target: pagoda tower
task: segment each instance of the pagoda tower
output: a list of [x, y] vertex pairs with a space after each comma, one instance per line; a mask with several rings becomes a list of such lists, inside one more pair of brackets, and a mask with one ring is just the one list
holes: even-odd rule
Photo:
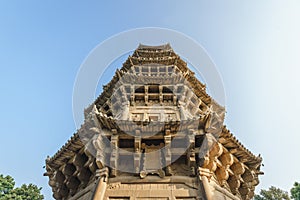
[[254, 155], [238, 141], [234, 135], [227, 129], [223, 123], [225, 113], [223, 108], [207, 94], [205, 85], [201, 83], [187, 65], [173, 50], [170, 44], [158, 46], [152, 46], [140, 45], [124, 63], [121, 69], [117, 70], [111, 81], [103, 87], [103, 92], [84, 112], [85, 119], [82, 125], [60, 150], [53, 156], [46, 159], [46, 171], [45, 175], [49, 177], [49, 184], [52, 188], [54, 198], [64, 200], [101, 200], [105, 199], [124, 200], [216, 200], [241, 199], [246, 200], [251, 199], [254, 195], [255, 186], [259, 183], [258, 175], [263, 174], [260, 170], [262, 158]]

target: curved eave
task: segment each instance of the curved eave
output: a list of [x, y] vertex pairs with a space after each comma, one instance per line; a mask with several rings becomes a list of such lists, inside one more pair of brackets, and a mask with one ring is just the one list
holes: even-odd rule
[[251, 151], [244, 146], [231, 132], [224, 126], [221, 134], [219, 140], [219, 142], [231, 152], [237, 156], [241, 160], [250, 166], [260, 166], [262, 162], [262, 157], [254, 155]]
[[63, 161], [64, 163], [64, 159], [69, 158], [74, 155], [77, 151], [83, 147], [83, 145], [80, 139], [78, 132], [75, 132], [71, 137], [54, 155], [46, 160], [46, 164], [52, 166], [59, 166]]

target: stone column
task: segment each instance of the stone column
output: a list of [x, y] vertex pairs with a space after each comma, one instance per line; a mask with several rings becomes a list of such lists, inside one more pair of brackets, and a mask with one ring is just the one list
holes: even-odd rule
[[136, 130], [135, 132], [134, 143], [134, 152], [135, 150], [134, 157], [134, 165], [135, 171], [136, 173], [140, 173], [140, 168], [141, 152], [141, 137], [140, 130]]
[[94, 194], [92, 198], [92, 200], [104, 200], [105, 193], [107, 185], [108, 177], [108, 169], [106, 166], [105, 168], [99, 169], [96, 172], [96, 177], [98, 178], [98, 182], [96, 187], [95, 190]]
[[205, 193], [206, 200], [214, 200], [213, 197], [213, 196], [209, 182], [210, 179], [212, 175], [212, 173], [207, 169], [199, 167], [198, 170], [199, 178], [202, 183], [203, 188]]
[[166, 130], [165, 133], [164, 139], [165, 145], [164, 152], [166, 169], [166, 173], [168, 176], [172, 175], [171, 164], [172, 160], [171, 147], [171, 137], [170, 130]]
[[118, 130], [114, 129], [112, 130], [113, 134], [111, 137], [111, 142], [112, 150], [110, 159], [111, 175], [112, 176], [114, 177], [117, 176], [117, 171], [119, 156], [118, 148], [119, 136], [117, 135], [117, 131]]

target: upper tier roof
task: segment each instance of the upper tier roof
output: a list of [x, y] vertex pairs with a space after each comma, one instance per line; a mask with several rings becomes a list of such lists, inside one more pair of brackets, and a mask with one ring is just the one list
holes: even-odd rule
[[[151, 46], [140, 44], [138, 48], [134, 52], [123, 64], [121, 70], [117, 69], [115, 74], [110, 82], [104, 86], [102, 94], [98, 97], [94, 103], [99, 107], [103, 105], [112, 94], [116, 84], [121, 80], [124, 75], [132, 74], [131, 69], [135, 66], [141, 66], [150, 67], [154, 64], [162, 66], [175, 66], [180, 72], [186, 81], [188, 81], [194, 92], [197, 96], [202, 101], [207, 105], [211, 105], [212, 104], [220, 108], [224, 108], [212, 99], [206, 92], [206, 86], [197, 79], [194, 72], [189, 69], [186, 62], [180, 58], [180, 56], [175, 53], [169, 44], [162, 45], [158, 46]], [[91, 105], [90, 107], [86, 110], [91, 110]]]
[[157, 46], [153, 46], [141, 44], [140, 43], [137, 49], [138, 50], [174, 50], [170, 47], [172, 46], [168, 43], [166, 44]]

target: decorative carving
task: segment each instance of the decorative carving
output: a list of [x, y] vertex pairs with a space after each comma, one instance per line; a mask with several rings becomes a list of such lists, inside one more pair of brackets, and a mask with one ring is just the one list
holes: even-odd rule
[[170, 167], [172, 171], [172, 175], [175, 176], [193, 176], [194, 174], [191, 170], [191, 168], [187, 165], [184, 163], [172, 163], [171, 167]]
[[104, 178], [104, 182], [107, 182], [107, 179], [109, 175], [109, 169], [107, 167], [103, 167], [105, 168], [97, 169], [96, 172], [95, 176], [98, 178], [102, 178], [103, 177]]
[[213, 106], [211, 105], [207, 111], [207, 115], [206, 113], [207, 117], [208, 115], [205, 126], [205, 130], [207, 133], [211, 133], [215, 135], [219, 135], [221, 132], [223, 127], [224, 115], [225, 111], [224, 109], [218, 112], [215, 111]]
[[227, 182], [228, 182], [228, 183], [233, 194], [236, 195], [238, 192], [238, 190], [241, 184], [241, 177], [238, 175], [233, 175], [235, 176], [230, 176]]
[[227, 169], [232, 165], [234, 161], [233, 156], [231, 153], [227, 152], [225, 153], [224, 153], [218, 158], [221, 162], [222, 164], [225, 168], [226, 169]]
[[243, 163], [239, 162], [236, 162], [230, 167], [234, 174], [239, 175], [243, 174], [245, 171], [245, 167]]
[[207, 177], [209, 181], [213, 175], [213, 174], [209, 169], [198, 167], [198, 173], [200, 177], [203, 176]]
[[221, 168], [217, 168], [216, 173], [217, 178], [221, 186], [223, 186], [229, 177], [229, 174], [226, 167], [219, 167]]
[[107, 188], [113, 190], [119, 189], [121, 187], [121, 183], [119, 181], [118, 183], [114, 183], [108, 184]]
[[221, 155], [222, 155], [223, 151], [223, 149], [222, 145], [218, 142], [216, 142], [210, 150], [209, 155], [210, 157], [217, 158]]

